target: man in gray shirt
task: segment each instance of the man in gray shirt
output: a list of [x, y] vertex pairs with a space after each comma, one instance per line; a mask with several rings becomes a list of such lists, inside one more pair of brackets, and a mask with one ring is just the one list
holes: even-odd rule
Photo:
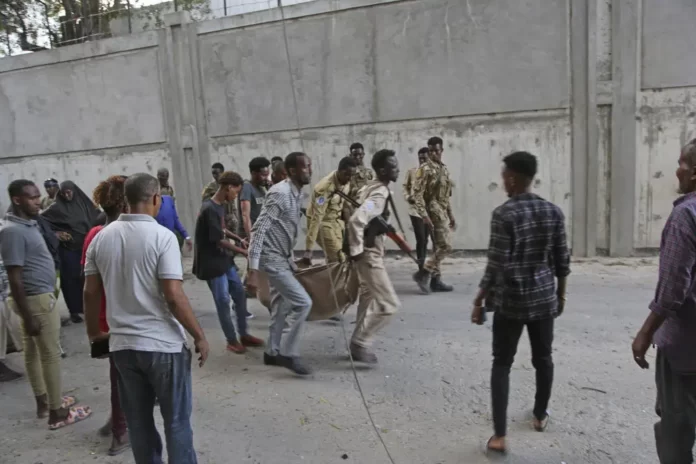
[[[109, 337], [109, 351], [119, 374], [118, 390], [128, 426], [130, 440], [136, 464], [162, 463], [162, 444], [153, 419], [154, 398], [159, 399], [166, 433], [169, 464], [193, 464], [197, 462], [190, 419], [192, 404], [191, 379], [191, 356], [184, 329], [193, 337], [196, 352], [200, 353], [199, 366], [203, 366], [208, 354], [208, 343], [183, 290], [181, 256], [176, 237], [170, 230], [160, 226], [154, 219], [161, 205], [158, 179], [148, 174], [136, 174], [129, 177], [124, 186], [131, 214], [123, 214], [99, 233], [90, 244], [86, 252], [84, 298], [87, 329], [90, 340], [95, 343]], [[102, 291], [106, 299], [106, 313], [110, 334], [100, 332], [99, 316]]]
[[9, 307], [20, 316], [25, 356], [25, 366], [36, 400], [38, 418], [48, 418], [49, 428], [53, 430], [73, 424], [90, 416], [92, 411], [86, 406], [75, 406], [75, 397], [62, 397], [60, 334], [60, 317], [55, 304], [54, 288], [56, 277], [53, 258], [34, 218], [40, 211], [41, 192], [33, 182], [24, 179], [12, 181], [8, 189], [13, 212], [7, 214], [5, 223], [0, 231], [0, 253], [7, 271], [10, 289]]
[[266, 197], [270, 162], [266, 157], [256, 157], [250, 161], [249, 165], [251, 180], [244, 182], [242, 189], [239, 196], [240, 214], [241, 221], [240, 234], [242, 238], [249, 239], [252, 227], [260, 215]]
[[[305, 320], [311, 309], [312, 302], [306, 291], [294, 276], [293, 250], [297, 239], [301, 214], [301, 189], [311, 181], [311, 161], [308, 156], [300, 152], [293, 152], [286, 157], [285, 164], [289, 178], [271, 187], [266, 197], [266, 201], [259, 217], [253, 227], [249, 252], [249, 273], [246, 287], [254, 292], [257, 286], [257, 271], [262, 270], [267, 275], [270, 287], [272, 317], [267, 351], [264, 355], [264, 364], [285, 367], [300, 375], [307, 375], [312, 372], [299, 360], [299, 339]], [[281, 347], [284, 324], [289, 314], [293, 312], [292, 325]]]

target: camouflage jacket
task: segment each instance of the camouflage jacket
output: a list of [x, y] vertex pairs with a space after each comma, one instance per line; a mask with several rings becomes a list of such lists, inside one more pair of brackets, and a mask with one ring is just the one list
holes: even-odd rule
[[166, 195], [170, 196], [174, 199], [175, 199], [174, 190], [170, 185], [168, 185], [164, 187], [160, 186], [160, 195]]
[[362, 165], [357, 167], [355, 173], [352, 177], [350, 183], [350, 191], [349, 196], [357, 201], [358, 198], [358, 191], [363, 187], [370, 181], [374, 180], [374, 174], [372, 170]]
[[432, 220], [447, 220], [449, 216], [450, 206], [450, 198], [452, 194], [453, 184], [447, 168], [444, 164], [438, 163], [429, 160], [420, 166], [416, 172], [415, 179], [412, 189], [412, 193], [415, 211], [422, 217], [428, 216]]

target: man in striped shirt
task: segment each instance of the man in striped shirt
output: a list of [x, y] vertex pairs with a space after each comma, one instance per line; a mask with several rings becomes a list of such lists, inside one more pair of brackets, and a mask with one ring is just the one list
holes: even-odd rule
[[[299, 375], [308, 375], [312, 372], [299, 360], [299, 338], [312, 305], [312, 301], [306, 291], [294, 276], [295, 267], [293, 253], [300, 227], [302, 188], [311, 182], [311, 160], [305, 153], [293, 152], [287, 156], [284, 163], [289, 178], [273, 186], [268, 192], [261, 212], [251, 230], [251, 240], [248, 253], [249, 271], [246, 284], [249, 291], [255, 292], [258, 285], [258, 270], [266, 273], [270, 287], [271, 307], [272, 315], [266, 352], [264, 356], [264, 364], [286, 367]], [[289, 331], [281, 342], [285, 320], [291, 314], [292, 323]]]
[[488, 441], [487, 450], [502, 452], [506, 450], [506, 416], [509, 393], [509, 375], [519, 340], [525, 326], [529, 335], [532, 354], [532, 363], [536, 371], [536, 390], [533, 426], [538, 431], [544, 431], [548, 420], [547, 408], [551, 392], [553, 377], [552, 347], [554, 320], [564, 310], [566, 278], [570, 271], [565, 229], [565, 218], [559, 207], [531, 192], [532, 182], [537, 170], [537, 158], [526, 152], [515, 152], [504, 158], [503, 181], [509, 200], [494, 210], [491, 222], [491, 232], [487, 267], [474, 303], [472, 322], [482, 323], [483, 302], [495, 312], [493, 324], [493, 364], [491, 378], [492, 407], [495, 435]]
[[692, 453], [696, 428], [696, 221], [696, 139], [692, 139], [681, 151], [676, 172], [681, 196], [674, 203], [674, 207], [664, 226], [661, 239], [658, 281], [653, 301], [649, 305], [650, 312], [632, 345], [634, 359], [641, 368], [648, 369], [645, 355], [651, 344], [657, 345], [656, 366], [656, 381], [657, 391], [656, 412], [661, 419], [655, 424], [655, 433], [657, 453], [661, 464], [677, 464], [694, 462]]

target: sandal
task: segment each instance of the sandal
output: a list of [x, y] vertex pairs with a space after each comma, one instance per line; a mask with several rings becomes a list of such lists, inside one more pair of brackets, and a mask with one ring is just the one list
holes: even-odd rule
[[[78, 399], [74, 396], [63, 396], [62, 399], [61, 408], [66, 409], [71, 407], [75, 405]], [[47, 408], [46, 411], [42, 411], [42, 412], [37, 414], [37, 418], [44, 419], [49, 417], [49, 411]]]
[[490, 437], [486, 445], [486, 453], [490, 452], [499, 454], [504, 455], [507, 453], [507, 448], [497, 448], [491, 447], [491, 441], [495, 438], [499, 438], [494, 435], [494, 436]]
[[535, 417], [532, 422], [532, 426], [536, 432], [544, 432], [547, 426], [549, 421], [550, 415], [547, 413], [544, 419], [540, 420], [536, 418]]
[[49, 424], [49, 430], [57, 430], [76, 423], [86, 419], [91, 416], [92, 412], [90, 406], [76, 406], [70, 408], [67, 416], [64, 420], [57, 422], [53, 424]]

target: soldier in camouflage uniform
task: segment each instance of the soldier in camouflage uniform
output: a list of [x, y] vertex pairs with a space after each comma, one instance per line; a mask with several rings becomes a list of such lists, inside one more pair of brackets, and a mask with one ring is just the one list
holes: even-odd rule
[[174, 190], [169, 183], [169, 179], [170, 175], [168, 168], [160, 168], [157, 172], [157, 177], [159, 182], [160, 188], [160, 195], [166, 195], [171, 196], [174, 200], [175, 198]]
[[372, 170], [364, 166], [363, 159], [365, 155], [363, 145], [360, 143], [353, 143], [350, 147], [350, 156], [356, 160], [357, 164], [357, 168], [355, 174], [351, 177], [350, 188], [350, 197], [356, 200], [358, 199], [358, 191], [370, 181], [374, 180], [374, 174]]
[[450, 232], [456, 225], [451, 206], [450, 200], [453, 184], [446, 166], [442, 163], [443, 141], [438, 137], [433, 137], [428, 140], [429, 160], [418, 168], [412, 193], [415, 211], [422, 217], [424, 224], [431, 229], [434, 235], [435, 253], [425, 264], [423, 269], [414, 274], [414, 279], [425, 294], [431, 291], [442, 292], [451, 292], [453, 287], [442, 282], [440, 267], [442, 260], [452, 251]]
[[[239, 224], [239, 218], [237, 213], [238, 209], [238, 200], [232, 203], [227, 203], [224, 205], [225, 211], [225, 224], [228, 230], [234, 233], [237, 232]], [[205, 187], [202, 193], [202, 201], [209, 199], [217, 192], [219, 186], [218, 185], [217, 180], [224, 171], [224, 166], [220, 163], [216, 163], [212, 165], [212, 175], [214, 180]]]

